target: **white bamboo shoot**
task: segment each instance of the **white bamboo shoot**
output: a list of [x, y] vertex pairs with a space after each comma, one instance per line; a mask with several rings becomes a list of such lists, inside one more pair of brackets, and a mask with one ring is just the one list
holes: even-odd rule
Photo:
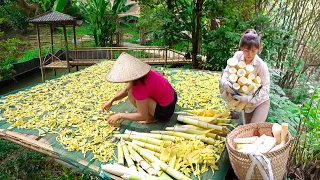
[[243, 61], [239, 61], [236, 67], [237, 67], [238, 71], [240, 69], [245, 69], [246, 65], [247, 64]]
[[237, 82], [238, 78], [239, 77], [235, 74], [231, 74], [229, 77], [229, 81], [232, 83], [233, 83]]
[[256, 76], [253, 80], [253, 82], [257, 84], [261, 84], [261, 78], [258, 76]]
[[246, 71], [246, 75], [247, 75], [253, 72], [254, 68], [252, 65], [246, 65], [246, 69], [245, 67]]
[[229, 67], [230, 68], [236, 67], [236, 66], [238, 63], [238, 59], [234, 58], [231, 58], [227, 60], [227, 64]]
[[240, 77], [244, 77], [246, 74], [246, 70], [242, 69], [239, 69], [237, 72], [237, 76]]
[[247, 78], [245, 77], [240, 77], [237, 82], [240, 86], [242, 86], [247, 84]]
[[240, 93], [244, 93], [247, 94], [248, 92], [248, 87], [245, 85], [241, 86], [241, 88], [239, 90]]
[[228, 74], [236, 74], [237, 73], [237, 69], [235, 68], [229, 68], [228, 72], [230, 73]]

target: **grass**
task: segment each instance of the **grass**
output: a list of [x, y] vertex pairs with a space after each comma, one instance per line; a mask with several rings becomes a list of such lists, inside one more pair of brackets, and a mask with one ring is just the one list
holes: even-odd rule
[[47, 156], [32, 150], [27, 149], [22, 146], [0, 139], [0, 179], [29, 179], [90, 179], [95, 179], [89, 175], [84, 175], [72, 169], [63, 166], [57, 163], [51, 158]]
[[122, 31], [123, 35], [128, 34], [129, 34], [133, 35], [133, 38], [123, 39], [124, 42], [135, 43], [133, 44], [138, 44], [140, 43], [135, 40], [138, 40], [140, 38], [139, 35], [139, 30], [136, 28], [123, 28]]

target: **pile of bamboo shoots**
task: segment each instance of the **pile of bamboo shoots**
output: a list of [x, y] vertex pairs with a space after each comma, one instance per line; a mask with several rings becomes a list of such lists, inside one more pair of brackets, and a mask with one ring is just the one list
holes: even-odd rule
[[236, 138], [234, 139], [234, 143], [236, 143], [236, 149], [241, 152], [246, 153], [256, 153], [254, 152], [265, 153], [270, 152], [278, 150], [284, 146], [286, 142], [286, 138], [288, 133], [288, 123], [282, 123], [281, 125], [277, 123], [274, 123], [272, 127], [272, 132], [273, 136], [268, 136], [264, 134], [260, 136], [256, 136], [240, 138]]
[[211, 117], [198, 116], [193, 114], [192, 111], [186, 112], [179, 112], [178, 120], [188, 125], [180, 125], [172, 127], [167, 127], [165, 131], [152, 131], [149, 133], [138, 132], [126, 130], [124, 134], [115, 134], [114, 136], [121, 139], [118, 145], [118, 160], [116, 164], [103, 165], [101, 168], [108, 172], [125, 178], [131, 176], [140, 177], [137, 179], [151, 178], [171, 179], [170, 176], [176, 179], [190, 179], [191, 173], [200, 179], [201, 174], [211, 168], [213, 172], [218, 169], [217, 164], [224, 149], [226, 140], [225, 136], [230, 130], [225, 126], [230, 124], [229, 112], [222, 112], [218, 113], [213, 110], [205, 110], [207, 115], [215, 115]]
[[[240, 94], [253, 95], [253, 94], [261, 85], [261, 81], [260, 77], [253, 74], [254, 68], [252, 65], [248, 65], [243, 61], [238, 62], [238, 60], [234, 58], [230, 58], [227, 62], [228, 68], [228, 79], [232, 85], [233, 89]], [[244, 109], [247, 104], [247, 102], [241, 102], [235, 99], [231, 99], [228, 103], [228, 108], [231, 109], [235, 109], [235, 111], [240, 112]]]

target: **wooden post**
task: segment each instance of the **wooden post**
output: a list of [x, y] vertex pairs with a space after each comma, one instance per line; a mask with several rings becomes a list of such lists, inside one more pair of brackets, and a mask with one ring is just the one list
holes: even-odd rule
[[70, 71], [69, 56], [68, 43], [66, 31], [66, 25], [63, 25], [63, 31], [65, 40], [66, 52], [66, 58], [68, 71], [69, 73]]
[[36, 24], [37, 33], [38, 47], [38, 51], [40, 63], [41, 74], [42, 76], [42, 81], [45, 81], [44, 73], [43, 68], [42, 56], [41, 49], [40, 34], [39, 30], [39, 26], [40, 25]]
[[[77, 47], [77, 43], [76, 32], [76, 28], [74, 24], [73, 27], [73, 34], [74, 38], [73, 36], [74, 40], [74, 53], [75, 57], [73, 58], [77, 59], [78, 58], [77, 55], [78, 54]], [[77, 65], [76, 67], [76, 71], [80, 70], [79, 69]]]
[[[51, 49], [51, 62], [54, 62], [54, 52], [53, 37], [53, 27], [50, 23], [50, 35]], [[56, 76], [56, 70], [54, 69], [53, 68], [54, 76]]]
[[165, 67], [167, 64], [167, 60], [168, 52], [167, 48], [165, 48]]
[[76, 34], [76, 30], [75, 25], [73, 25], [73, 29], [74, 41], [74, 47], [76, 51], [77, 49], [77, 42], [76, 39], [77, 41]]

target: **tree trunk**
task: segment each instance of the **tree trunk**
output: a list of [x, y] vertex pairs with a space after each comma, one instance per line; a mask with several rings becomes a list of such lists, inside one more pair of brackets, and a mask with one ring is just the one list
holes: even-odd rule
[[[168, 10], [170, 13], [171, 19], [174, 19], [173, 15], [173, 11], [174, 7], [173, 4], [173, 0], [167, 0], [167, 6]], [[169, 37], [168, 40], [167, 44], [168, 43], [170, 49], [172, 49], [174, 45], [173, 36], [173, 35], [170, 31], [168, 34]], [[170, 24], [166, 25], [165, 24], [165, 29], [169, 29], [170, 28]]]
[[27, 3], [26, 0], [16, 0], [17, 3], [20, 8], [20, 12], [21, 12], [27, 16], [30, 17], [40, 14], [43, 12], [41, 6], [40, 8], [40, 4], [34, 3]]
[[194, 9], [193, 8], [192, 19], [192, 26], [193, 24], [192, 31], [192, 62], [193, 68], [197, 68], [199, 67], [199, 63], [197, 57], [199, 51], [200, 39], [201, 23], [202, 13], [202, 9], [204, 1], [205, 0], [198, 0], [197, 2], [196, 0], [196, 5]]

